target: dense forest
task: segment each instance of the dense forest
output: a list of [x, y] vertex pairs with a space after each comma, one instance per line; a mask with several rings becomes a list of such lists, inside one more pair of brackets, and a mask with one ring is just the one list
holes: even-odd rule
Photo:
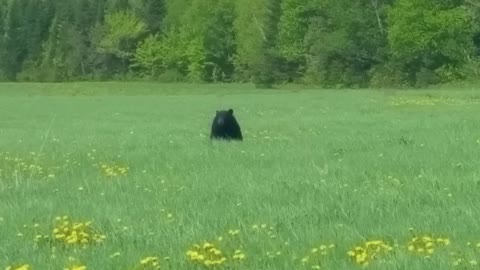
[[399, 86], [414, 87], [454, 81], [475, 79], [480, 74], [480, 0], [209, 0], [0, 0], [0, 81], [39, 81], [48, 82], [88, 80], [120, 80], [145, 79], [162, 81], [217, 82], [252, 82], [261, 87], [290, 82], [320, 85], [326, 87], [380, 87]]

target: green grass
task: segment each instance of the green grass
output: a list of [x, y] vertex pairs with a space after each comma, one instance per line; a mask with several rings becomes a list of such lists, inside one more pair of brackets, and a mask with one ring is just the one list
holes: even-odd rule
[[[332, 244], [336, 246], [320, 259], [322, 269], [359, 269], [346, 252], [368, 240], [382, 239], [395, 247], [391, 253], [371, 262], [369, 269], [451, 269], [455, 258], [449, 253], [461, 251], [467, 262], [474, 259], [480, 261], [480, 249], [473, 248], [480, 240], [480, 195], [480, 92], [450, 89], [421, 91], [330, 90], [298, 89], [259, 90], [243, 85], [170, 85], [147, 83], [77, 83], [73, 84], [0, 84], [0, 268], [17, 263], [31, 264], [32, 269], [64, 269], [71, 256], [91, 269], [113, 270], [132, 269], [146, 256], [170, 257], [161, 263], [162, 269], [195, 269], [185, 254], [193, 244], [223, 236], [219, 248], [230, 256], [235, 249], [242, 249], [247, 259], [227, 269], [312, 269], [313, 261], [303, 267], [300, 260], [316, 246]], [[92, 220], [94, 228], [107, 237], [103, 244], [82, 248], [64, 247], [61, 243], [34, 242], [36, 234], [52, 235], [55, 217], [65, 215], [82, 222]], [[216, 109], [233, 108], [244, 133], [245, 141], [241, 143], [213, 143], [208, 140], [210, 122]], [[429, 234], [450, 239], [451, 245], [436, 249], [430, 260], [410, 254], [406, 247], [412, 235], [408, 228], [413, 228], [421, 235]], [[130, 168], [123, 177], [106, 177], [96, 165], [100, 162], [116, 163]], [[268, 224], [269, 228], [257, 231], [251, 229], [254, 224]], [[228, 235], [228, 230], [241, 230], [237, 236]], [[42, 172], [28, 168], [32, 164], [41, 167]], [[270, 258], [266, 252], [282, 254]], [[117, 251], [121, 256], [110, 258]]]

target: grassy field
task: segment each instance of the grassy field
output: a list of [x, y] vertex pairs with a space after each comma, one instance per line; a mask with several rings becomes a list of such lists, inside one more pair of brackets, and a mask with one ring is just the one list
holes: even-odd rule
[[[243, 85], [169, 85], [142, 83], [77, 83], [73, 84], [0, 84], [0, 268], [45, 270], [76, 269], [101, 270], [158, 269], [201, 269], [211, 265], [220, 269], [276, 270], [283, 269], [357, 269], [368, 263], [368, 269], [428, 269], [477, 268], [480, 263], [480, 166], [480, 92], [450, 89], [442, 90], [404, 91], [283, 89], [262, 91]], [[208, 138], [211, 120], [216, 109], [233, 108], [244, 133], [245, 141], [241, 143], [211, 143]]]

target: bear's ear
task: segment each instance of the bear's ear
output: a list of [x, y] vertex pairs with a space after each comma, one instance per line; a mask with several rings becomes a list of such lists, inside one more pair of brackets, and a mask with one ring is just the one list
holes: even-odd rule
[[229, 114], [233, 115], [233, 109], [230, 109], [228, 110]]

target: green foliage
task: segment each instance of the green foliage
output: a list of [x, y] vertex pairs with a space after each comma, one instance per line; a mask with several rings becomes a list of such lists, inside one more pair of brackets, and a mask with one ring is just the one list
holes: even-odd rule
[[278, 44], [277, 44], [279, 56], [283, 58], [285, 63], [280, 68], [284, 74], [283, 75], [283, 79], [288, 81], [297, 80], [301, 77], [306, 67], [306, 59], [307, 47], [305, 38], [312, 18], [318, 9], [316, 1], [312, 0], [283, 0], [281, 7], [281, 15], [278, 27]]
[[7, 1], [9, 3], [5, 6], [3, 26], [4, 31], [2, 37], [2, 47], [0, 51], [0, 67], [1, 73], [6, 80], [16, 80], [16, 75], [21, 69], [22, 63], [25, 59], [26, 41], [26, 25], [24, 24], [25, 12], [24, 7], [26, 3], [26, 0]]
[[166, 7], [164, 2], [159, 0], [131, 0], [133, 9], [138, 17], [142, 18], [148, 27], [149, 33], [158, 33], [161, 29], [163, 21], [163, 17], [166, 11], [165, 12]]
[[[474, 51], [472, 18], [468, 13], [464, 6], [453, 1], [434, 2], [427, 0], [401, 0], [389, 11], [389, 24], [388, 37], [389, 45], [393, 58], [403, 64], [410, 79], [414, 84], [417, 80], [422, 81], [420, 86], [440, 81], [447, 81], [459, 76], [451, 77], [452, 73], [445, 71], [461, 67], [465, 62], [468, 56]], [[438, 80], [432, 78], [438, 76]]]
[[[233, 75], [233, 64], [232, 60], [235, 50], [235, 42], [232, 24], [234, 19], [233, 0], [216, 0], [200, 1], [196, 0], [187, 5], [186, 2], [179, 1], [167, 2], [167, 16], [164, 22], [170, 27], [160, 35], [152, 36], [138, 47], [134, 68], [139, 67], [143, 75], [157, 77], [164, 73], [179, 74], [190, 81], [225, 81]], [[184, 11], [180, 12], [176, 11], [181, 7]]]
[[278, 52], [276, 47], [278, 30], [278, 23], [280, 16], [281, 1], [277, 0], [267, 0], [265, 10], [266, 12], [263, 19], [263, 25], [259, 25], [262, 29], [262, 35], [263, 39], [258, 49], [256, 61], [253, 62], [252, 69], [253, 73], [252, 82], [259, 88], [272, 88], [276, 80]]
[[139, 68], [143, 76], [151, 77], [155, 77], [159, 75], [168, 65], [165, 60], [165, 56], [163, 54], [165, 53], [167, 48], [157, 36], [151, 35], [141, 42], [136, 50], [134, 57], [134, 64], [132, 64], [132, 68]]
[[237, 1], [237, 19], [234, 24], [237, 34], [237, 50], [236, 67], [243, 76], [240, 79], [252, 81], [259, 87], [266, 88], [271, 88], [275, 80], [275, 71], [276, 67], [275, 62], [277, 55], [277, 51], [276, 47], [278, 30], [278, 23], [281, 11], [280, 7], [281, 1], [271, 0], [254, 1], [254, 0]]
[[406, 76], [402, 71], [401, 66], [397, 63], [389, 63], [382, 65], [378, 65], [372, 68], [369, 73], [370, 79], [370, 87], [379, 88], [383, 88], [385, 87], [390, 88], [394, 87], [401, 88], [408, 86], [408, 82]]
[[66, 67], [67, 53], [70, 47], [66, 40], [68, 40], [66, 36], [69, 30], [63, 26], [70, 27], [70, 25], [66, 25], [61, 22], [59, 17], [57, 15], [53, 21], [50, 28], [49, 34], [49, 38], [44, 45], [43, 55], [41, 64], [42, 74], [34, 74], [41, 78], [43, 78], [48, 81], [61, 81], [68, 80], [72, 74], [68, 72]]
[[282, 12], [281, 18], [279, 24], [279, 40], [278, 45], [280, 53], [289, 60], [297, 60], [303, 58], [306, 52], [304, 39], [308, 29], [310, 16], [308, 12], [312, 9], [309, 5], [314, 1], [310, 0], [283, 0], [281, 8]]
[[204, 61], [203, 55], [198, 53], [202, 51], [201, 45], [197, 42], [190, 42], [177, 31], [171, 31], [162, 37], [156, 36], [150, 36], [143, 41], [139, 46], [135, 54], [133, 67], [138, 68], [143, 76], [153, 78], [157, 78], [164, 73], [174, 73], [181, 74], [181, 77], [188, 78], [193, 81], [198, 81], [202, 74], [201, 73]]
[[290, 82], [317, 84], [325, 87], [418, 86], [472, 79], [477, 78], [480, 53], [480, 5], [474, 0], [373, 0], [359, 1], [337, 0], [63, 0], [0, 0], [0, 81], [59, 81], [123, 79], [141, 77], [155, 80], [207, 82], [252, 82], [259, 87], [270, 88], [274, 85]]
[[265, 12], [264, 1], [250, 0], [238, 0], [236, 3], [236, 18], [234, 25], [236, 34], [237, 52], [235, 56], [235, 64], [237, 80], [242, 81], [250, 81], [252, 76], [251, 66], [257, 61], [258, 57], [261, 53], [259, 49], [262, 45], [264, 37], [263, 36], [263, 29], [262, 22], [258, 19], [263, 17]]
[[213, 9], [206, 16], [209, 18], [203, 40], [203, 45], [205, 49], [205, 80], [210, 82], [225, 81], [231, 81], [235, 71], [233, 59], [236, 52], [236, 38], [234, 29], [235, 13], [235, 8], [234, 1], [230, 0], [221, 0], [216, 2]]
[[104, 32], [102, 38], [97, 46], [97, 50], [101, 53], [112, 54], [122, 59], [127, 59], [131, 57], [137, 41], [140, 36], [146, 32], [146, 25], [137, 17], [133, 13], [125, 11], [119, 11], [112, 14], [107, 15], [105, 19], [105, 23], [103, 27]]
[[[308, 49], [307, 56], [308, 69], [306, 75], [306, 82], [320, 84], [329, 87], [366, 87], [369, 82], [369, 74], [374, 66], [382, 62], [384, 51], [385, 37], [382, 32], [382, 28], [377, 19], [375, 7], [367, 2], [353, 2], [346, 0], [321, 1], [323, 5], [318, 7], [316, 14], [312, 19], [306, 37]], [[388, 1], [382, 4], [387, 5]]]

